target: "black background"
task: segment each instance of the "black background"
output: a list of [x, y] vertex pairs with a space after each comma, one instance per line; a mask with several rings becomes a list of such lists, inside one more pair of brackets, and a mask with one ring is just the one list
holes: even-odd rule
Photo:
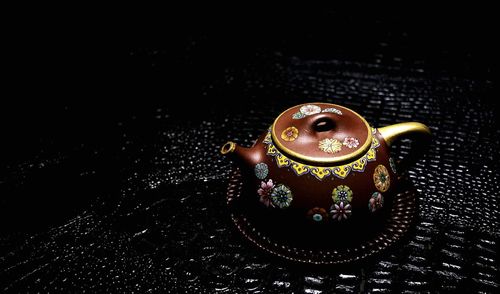
[[[347, 10], [296, 7], [292, 8], [248, 7], [226, 11], [219, 9], [157, 9], [155, 13], [139, 11], [94, 13], [30, 14], [8, 20], [3, 48], [4, 70], [1, 113], [0, 196], [0, 289], [23, 292], [32, 289], [78, 292], [85, 288], [121, 292], [172, 289], [181, 290], [276, 291], [335, 290], [353, 292], [364, 290], [454, 291], [463, 287], [498, 292], [498, 136], [493, 76], [496, 31], [491, 10], [403, 9], [397, 11]], [[229, 138], [248, 145], [284, 108], [312, 100], [323, 100], [352, 107], [376, 126], [415, 119], [428, 124], [436, 135], [432, 151], [409, 173], [422, 195], [422, 208], [415, 233], [400, 247], [358, 268], [319, 273], [290, 268], [278, 262], [280, 275], [269, 270], [277, 265], [238, 237], [224, 211], [224, 196], [229, 164], [217, 155], [218, 147]], [[396, 156], [403, 157], [408, 150], [396, 147]]]

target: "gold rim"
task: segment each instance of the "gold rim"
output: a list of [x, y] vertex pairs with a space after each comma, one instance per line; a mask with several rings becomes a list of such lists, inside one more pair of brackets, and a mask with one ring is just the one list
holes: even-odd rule
[[222, 146], [220, 151], [223, 155], [234, 152], [235, 148], [236, 148], [236, 144], [234, 142], [230, 141], [228, 141]]
[[[371, 129], [367, 121], [363, 117], [353, 110], [346, 107], [340, 105], [322, 102], [312, 102], [298, 105], [291, 107], [282, 112], [273, 122], [271, 135], [274, 142], [280, 151], [290, 156], [303, 160], [314, 163], [328, 164], [341, 162], [351, 160], [358, 157], [363, 154], [367, 152], [371, 145], [372, 140], [372, 136]], [[365, 143], [357, 150], [349, 154], [329, 159], [330, 158], [322, 158], [307, 156], [296, 152], [289, 149], [283, 145], [281, 143], [276, 135], [275, 127], [277, 122], [281, 117], [281, 116], [287, 112], [291, 109], [300, 106], [306, 105], [309, 104], [327, 104], [333, 106], [340, 107], [348, 110], [354, 113], [365, 124], [367, 131], [367, 137]]]

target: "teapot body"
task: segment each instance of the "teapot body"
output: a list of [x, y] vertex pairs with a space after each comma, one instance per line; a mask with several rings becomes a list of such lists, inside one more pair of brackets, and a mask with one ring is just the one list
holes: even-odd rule
[[[270, 128], [259, 137], [251, 148], [241, 148], [230, 142], [223, 146], [222, 153], [227, 154], [234, 153], [242, 174], [245, 192], [237, 203], [237, 208], [245, 212], [249, 221], [265, 234], [289, 242], [304, 243], [309, 247], [314, 247], [318, 243], [332, 242], [337, 246], [358, 241], [361, 236], [369, 236], [384, 225], [396, 196], [398, 180], [395, 162], [391, 157], [387, 137], [377, 129], [370, 126], [356, 112], [349, 118], [349, 109], [337, 105], [322, 103], [295, 106], [281, 114]], [[332, 111], [326, 115], [317, 109], [328, 109]], [[308, 118], [302, 126], [295, 121]], [[286, 120], [280, 119], [284, 114], [293, 118]]]
[[325, 235], [329, 232], [337, 232], [343, 235], [361, 234], [368, 232], [373, 225], [380, 224], [386, 216], [387, 212], [393, 201], [395, 188], [398, 184], [395, 164], [389, 153], [388, 147], [378, 131], [373, 129], [372, 143], [368, 152], [357, 159], [340, 165], [330, 166], [316, 166], [301, 162], [280, 152], [272, 142], [270, 130], [260, 136], [252, 148], [259, 160], [242, 169], [246, 190], [243, 201], [244, 207], [254, 217], [254, 221], [262, 224], [273, 235], [290, 233], [291, 238], [299, 232], [303, 236], [307, 232], [315, 234], [306, 238], [313, 242], [326, 241], [324, 234], [315, 232], [319, 229], [325, 230]]

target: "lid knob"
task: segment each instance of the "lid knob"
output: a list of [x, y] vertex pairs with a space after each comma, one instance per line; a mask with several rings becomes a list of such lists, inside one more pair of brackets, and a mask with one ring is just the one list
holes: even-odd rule
[[333, 131], [336, 129], [336, 125], [335, 118], [328, 114], [324, 113], [325, 114], [319, 114], [314, 117], [311, 117], [312, 123], [311, 122], [312, 129], [313, 131], [318, 132], [326, 132]]

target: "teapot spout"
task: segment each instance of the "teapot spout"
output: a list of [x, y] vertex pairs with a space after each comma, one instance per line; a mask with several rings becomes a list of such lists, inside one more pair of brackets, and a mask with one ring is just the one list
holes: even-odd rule
[[239, 146], [235, 143], [231, 141], [228, 141], [222, 146], [220, 151], [222, 155], [228, 156], [240, 166], [240, 168], [246, 169], [247, 168], [249, 169], [254, 167], [258, 163], [262, 160], [260, 152], [254, 152], [257, 151], [252, 148], [247, 148]]

